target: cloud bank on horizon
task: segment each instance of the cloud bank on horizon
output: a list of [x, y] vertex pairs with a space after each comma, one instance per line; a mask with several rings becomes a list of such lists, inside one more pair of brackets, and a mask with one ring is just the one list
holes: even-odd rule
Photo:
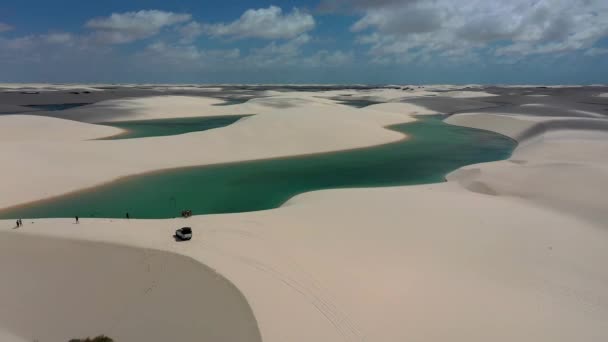
[[159, 9], [124, 9], [110, 6], [70, 10], [68, 5], [46, 8], [49, 18], [57, 9], [65, 20], [39, 23], [34, 15], [28, 16], [28, 7], [18, 7], [0, 13], [0, 82], [20, 81], [75, 82], [254, 82], [275, 83], [298, 82], [341, 83], [605, 83], [608, 75], [608, 3], [604, 0], [475, 0], [464, 2], [448, 0], [323, 0], [294, 2], [283, 7], [262, 1], [243, 2], [242, 6], [203, 7], [193, 1], [191, 10], [165, 8]]

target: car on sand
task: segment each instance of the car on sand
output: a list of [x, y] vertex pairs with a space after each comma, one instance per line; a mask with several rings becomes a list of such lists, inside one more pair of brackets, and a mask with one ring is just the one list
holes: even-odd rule
[[181, 241], [190, 240], [192, 237], [192, 231], [190, 227], [181, 227], [183, 228], [177, 229], [175, 232], [175, 238]]

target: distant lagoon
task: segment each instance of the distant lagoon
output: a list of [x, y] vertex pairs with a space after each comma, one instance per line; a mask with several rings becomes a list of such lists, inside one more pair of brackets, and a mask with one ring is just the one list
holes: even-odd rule
[[167, 119], [145, 120], [120, 121], [116, 122], [103, 122], [99, 124], [123, 129], [125, 132], [117, 135], [99, 139], [97, 140], [110, 140], [140, 138], [145, 137], [174, 135], [207, 130], [227, 126], [249, 115], [230, 115], [228, 116], [217, 116]]

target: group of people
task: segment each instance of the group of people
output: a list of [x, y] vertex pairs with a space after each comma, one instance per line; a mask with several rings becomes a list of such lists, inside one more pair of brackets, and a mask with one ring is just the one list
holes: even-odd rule
[[186, 218], [192, 216], [192, 210], [182, 210], [181, 215], [182, 217]]
[[[125, 215], [126, 219], [130, 219], [130, 215], [127, 211]], [[77, 223], [78, 225], [79, 221], [79, 217], [77, 216], [75, 216], [75, 223]]]
[[[22, 219], [18, 219], [16, 222], [16, 227], [18, 228], [23, 226]], [[75, 216], [75, 223], [78, 224], [79, 222], [79, 216]], [[126, 215], [125, 215], [127, 219], [130, 219], [130, 216], [128, 212], [127, 211]], [[193, 215], [191, 211], [188, 211], [187, 212], [189, 212], [189, 216]], [[185, 211], [182, 211], [182, 216], [186, 217], [184, 215], [184, 213]]]

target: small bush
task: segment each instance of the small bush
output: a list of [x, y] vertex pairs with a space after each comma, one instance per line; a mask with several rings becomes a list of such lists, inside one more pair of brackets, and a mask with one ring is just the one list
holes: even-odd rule
[[99, 336], [92, 338], [92, 339], [88, 337], [85, 339], [72, 339], [68, 341], [70, 342], [114, 342], [113, 339], [110, 338], [104, 335], [99, 335]]

